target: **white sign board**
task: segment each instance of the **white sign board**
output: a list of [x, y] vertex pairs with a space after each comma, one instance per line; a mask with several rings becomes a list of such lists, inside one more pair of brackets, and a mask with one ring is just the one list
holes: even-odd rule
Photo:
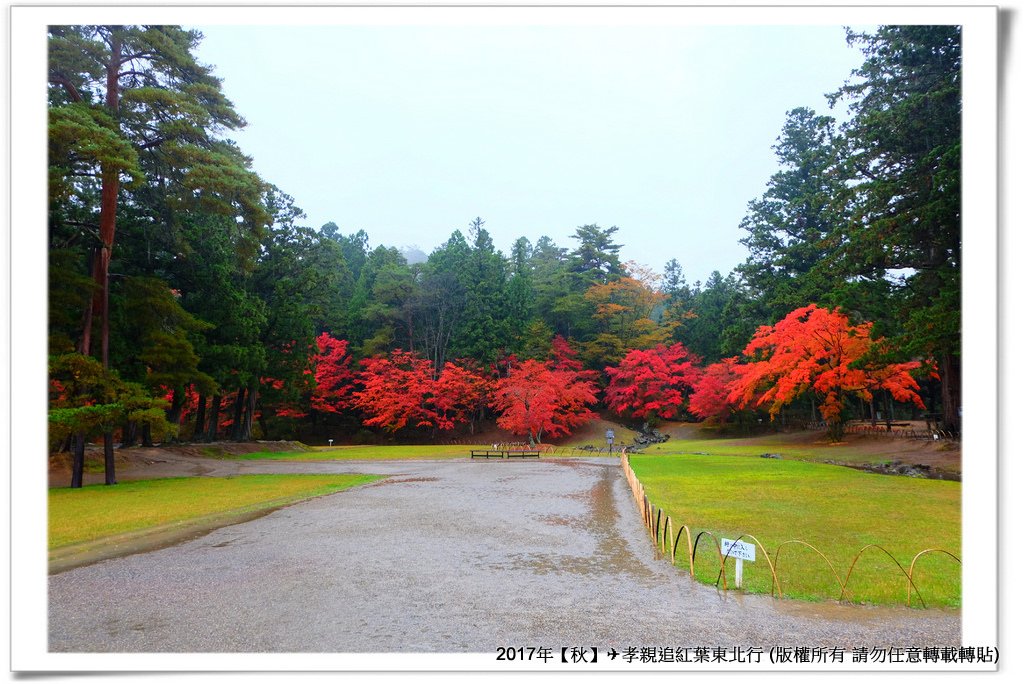
[[755, 546], [752, 544], [736, 540], [723, 539], [721, 541], [721, 553], [726, 557], [732, 557], [736, 559], [735, 566], [735, 583], [736, 587], [742, 586], [743, 570], [743, 561], [747, 560], [753, 562], [755, 559]]
[[755, 561], [755, 545], [740, 541], [725, 539], [721, 539], [721, 553], [726, 556], [748, 561]]

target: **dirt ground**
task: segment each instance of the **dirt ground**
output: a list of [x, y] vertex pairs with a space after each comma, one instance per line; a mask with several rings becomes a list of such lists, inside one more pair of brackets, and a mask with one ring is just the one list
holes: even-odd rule
[[[201, 444], [177, 444], [146, 447], [115, 448], [115, 467], [117, 479], [121, 481], [175, 477], [200, 476], [212, 471], [218, 460], [238, 455], [263, 451], [278, 452], [302, 451], [308, 448], [300, 443], [289, 441], [255, 441], [242, 443], [234, 442], [217, 442]], [[68, 486], [71, 478], [71, 456], [67, 453], [51, 455], [49, 463], [49, 487]], [[83, 477], [85, 484], [104, 483], [102, 447], [89, 445], [86, 452], [86, 471]]]

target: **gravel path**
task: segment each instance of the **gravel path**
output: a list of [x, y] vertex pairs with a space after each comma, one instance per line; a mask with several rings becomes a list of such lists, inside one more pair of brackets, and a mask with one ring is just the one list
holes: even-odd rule
[[389, 480], [284, 508], [260, 519], [228, 527], [172, 547], [103, 562], [51, 576], [49, 599], [50, 651], [85, 652], [494, 652], [497, 646], [695, 647], [706, 646], [942, 647], [961, 643], [958, 612], [808, 604], [721, 591], [695, 583], [664, 560], [656, 559], [616, 459], [596, 458], [571, 461], [252, 463], [245, 472], [361, 472], [393, 475]]

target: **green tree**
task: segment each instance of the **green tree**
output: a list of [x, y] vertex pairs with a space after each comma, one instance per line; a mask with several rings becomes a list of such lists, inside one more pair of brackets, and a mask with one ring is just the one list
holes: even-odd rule
[[109, 345], [109, 269], [115, 240], [122, 179], [140, 182], [143, 174], [158, 187], [157, 177], [179, 188], [177, 204], [196, 204], [240, 216], [256, 227], [267, 219], [260, 200], [261, 182], [247, 167], [248, 161], [228, 142], [216, 137], [215, 131], [238, 129], [245, 124], [221, 93], [219, 81], [191, 55], [202, 35], [171, 26], [55, 26], [50, 29], [49, 61], [51, 170], [51, 196], [88, 201], [95, 209], [96, 223], [81, 226], [97, 237], [91, 270], [97, 288], [92, 305], [86, 315], [79, 350], [90, 353], [93, 319], [100, 317], [100, 358], [107, 365]]
[[899, 336], [891, 341], [906, 352], [933, 357], [938, 363], [944, 419], [947, 429], [959, 430], [960, 374], [961, 164], [961, 27], [940, 25], [916, 26], [883, 26], [871, 34], [848, 31], [848, 43], [861, 46], [865, 59], [850, 81], [830, 95], [831, 101], [848, 100], [852, 117], [842, 128], [846, 145], [844, 156], [854, 179], [851, 202], [852, 217], [842, 236], [842, 253], [836, 264], [849, 277], [876, 279], [888, 276], [897, 286]]
[[[173, 291], [164, 280], [150, 277], [134, 277], [125, 279], [114, 293], [119, 304], [117, 336], [114, 356], [122, 375], [146, 386], [154, 396], [166, 396], [169, 392], [172, 398], [167, 417], [169, 424], [178, 425], [188, 388], [195, 387], [205, 394], [217, 388], [214, 379], [199, 369], [199, 357], [194, 348], [193, 339], [213, 326], [188, 313], [180, 304], [180, 293]], [[124, 438], [124, 442], [129, 443], [131, 438]]]
[[465, 294], [465, 307], [456, 328], [452, 353], [455, 358], [468, 357], [483, 363], [495, 362], [508, 341], [509, 325], [507, 303], [507, 285], [506, 262], [501, 253], [494, 248], [493, 242], [481, 218], [477, 217], [469, 224], [470, 251], [455, 272]]
[[212, 326], [195, 339], [195, 348], [200, 358], [199, 369], [214, 379], [216, 385], [211, 391], [198, 388], [197, 409], [193, 423], [192, 438], [198, 441], [217, 439], [223, 399], [229, 391], [237, 391], [239, 378], [256, 376], [267, 363], [267, 351], [260, 338], [267, 323], [267, 307], [253, 286], [252, 277], [256, 264], [256, 253], [243, 246], [248, 238], [237, 231], [237, 225], [228, 217], [205, 214], [190, 214], [182, 220], [186, 248], [173, 263], [173, 279], [181, 293], [181, 307]]
[[[258, 415], [264, 418], [278, 405], [295, 405], [310, 394], [309, 358], [315, 351], [315, 338], [319, 333], [339, 325], [344, 315], [338, 289], [348, 273], [338, 244], [313, 229], [297, 224], [305, 216], [289, 196], [275, 190], [268, 203], [275, 215], [274, 224], [263, 241], [251, 285], [253, 291], [266, 308], [266, 321], [259, 334], [260, 345], [266, 350], [266, 363], [238, 376], [233, 437], [239, 441], [252, 439], [252, 422]], [[265, 422], [261, 426], [266, 433], [267, 426]]]
[[524, 237], [519, 237], [513, 245], [509, 261], [509, 276], [505, 297], [505, 305], [509, 351], [521, 355], [525, 348], [529, 329], [534, 322], [541, 322], [535, 318], [535, 309], [534, 304], [536, 296], [530, 264], [532, 249], [530, 242]]
[[[122, 381], [115, 372], [105, 368], [95, 359], [75, 352], [49, 357], [50, 388], [48, 420], [51, 447], [69, 439], [72, 443], [72, 465], [71, 488], [80, 488], [83, 484], [86, 439], [97, 434], [110, 434], [117, 425], [127, 421], [142, 423], [161, 434], [173, 432], [173, 427], [165, 419], [163, 408], [167, 404], [145, 394], [139, 385]], [[112, 443], [104, 441], [105, 484], [116, 484]]]
[[[222, 133], [245, 125], [220, 90], [220, 82], [191, 54], [202, 35], [176, 26], [51, 26], [49, 33], [49, 61], [50, 229], [51, 245], [70, 247], [87, 254], [93, 282], [91, 302], [86, 305], [76, 348], [86, 356], [94, 351], [94, 329], [98, 328], [98, 355], [105, 369], [110, 363], [111, 301], [110, 273], [116, 239], [123, 231], [122, 219], [130, 217], [133, 229], [174, 232], [179, 215], [190, 210], [220, 213], [236, 218], [244, 228], [257, 232], [267, 219], [262, 197], [263, 183], [248, 167], [249, 162], [233, 144], [222, 137]], [[112, 432], [105, 432], [105, 448], [111, 449]]]
[[579, 243], [576, 249], [569, 254], [570, 269], [581, 277], [588, 286], [598, 283], [606, 283], [622, 274], [622, 266], [619, 260], [618, 253], [622, 245], [613, 243], [613, 236], [619, 230], [615, 225], [605, 230], [594, 224], [577, 227], [574, 237]]
[[[405, 319], [402, 309], [406, 302], [400, 298], [411, 293], [390, 285], [401, 283], [399, 272], [408, 267], [404, 258], [396, 248], [381, 245], [370, 251], [359, 271], [359, 277], [355, 285], [352, 298], [347, 302], [349, 338], [355, 346], [355, 356], [366, 357], [389, 351], [397, 339], [407, 340], [396, 327], [396, 323]], [[379, 296], [387, 292], [392, 299], [382, 301]], [[377, 281], [383, 272], [385, 275], [378, 291]]]
[[742, 314], [746, 297], [741, 284], [733, 272], [724, 277], [716, 269], [704, 284], [696, 282], [692, 314], [681, 323], [679, 337], [690, 350], [710, 363], [729, 356], [735, 356], [742, 350], [757, 327], [754, 321], [745, 319]]
[[[556, 245], [549, 236], [541, 236], [536, 242], [530, 255], [529, 262], [536, 297], [534, 307], [537, 314], [550, 329], [569, 338], [574, 331], [574, 322], [566, 316], [562, 300], [572, 291], [573, 275], [569, 269], [567, 250]], [[582, 293], [578, 293], [577, 300], [581, 299]]]
[[819, 116], [806, 107], [789, 111], [782, 133], [774, 149], [780, 169], [768, 182], [768, 189], [762, 197], [749, 203], [748, 212], [740, 226], [747, 234], [739, 241], [749, 249], [749, 257], [735, 270], [749, 289], [753, 317], [761, 324], [773, 324], [794, 309], [816, 302], [835, 306], [842, 302], [844, 291], [856, 284], [847, 282], [831, 263], [836, 244], [833, 236], [838, 226], [845, 225], [849, 219], [845, 210], [846, 180], [837, 159], [838, 150], [834, 142], [834, 121], [831, 117]]

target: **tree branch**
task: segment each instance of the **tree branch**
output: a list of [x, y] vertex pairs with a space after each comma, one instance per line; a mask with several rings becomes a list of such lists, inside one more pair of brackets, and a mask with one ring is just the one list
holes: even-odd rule
[[867, 168], [860, 164], [855, 164], [855, 166], [859, 172], [871, 179], [877, 181], [878, 177], [867, 169]]
[[138, 146], [138, 150], [146, 150], [151, 149], [160, 145], [167, 140], [164, 138], [155, 138], [157, 139], [150, 140]]
[[155, 54], [151, 52], [142, 51], [142, 52], [133, 53], [122, 57], [118, 62], [119, 66], [136, 59], [145, 58], [152, 58]]
[[49, 82], [63, 87], [73, 102], [81, 102], [82, 98], [80, 93], [71, 81], [66, 77], [60, 74], [51, 74], [49, 77]]

